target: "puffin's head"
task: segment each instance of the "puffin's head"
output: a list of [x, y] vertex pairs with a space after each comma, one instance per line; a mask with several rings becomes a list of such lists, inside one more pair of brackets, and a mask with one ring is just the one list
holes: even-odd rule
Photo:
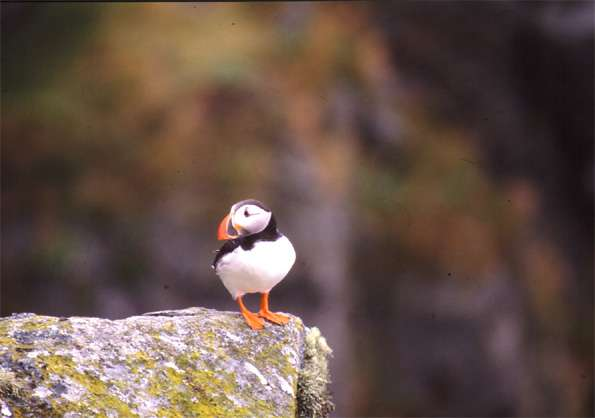
[[233, 205], [228, 215], [227, 214], [219, 224], [218, 233], [218, 240], [224, 240], [233, 239], [242, 236], [251, 235], [263, 231], [268, 225], [272, 216], [272, 212], [262, 203], [253, 199], [248, 199], [239, 202]]

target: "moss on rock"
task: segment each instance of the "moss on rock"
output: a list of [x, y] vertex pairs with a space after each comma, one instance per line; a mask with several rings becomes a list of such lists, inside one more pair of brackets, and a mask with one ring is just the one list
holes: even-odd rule
[[96, 318], [59, 318], [29, 314], [22, 314], [0, 319], [0, 416], [64, 416], [71, 417], [96, 416], [119, 417], [150, 416], [166, 417], [193, 416], [326, 416], [332, 408], [326, 385], [328, 381], [327, 357], [330, 350], [316, 328], [306, 329], [298, 317], [293, 317], [287, 326], [268, 325], [264, 331], [254, 331], [247, 327], [239, 314], [198, 308], [157, 312], [114, 321]]
[[316, 418], [323, 417], [327, 417], [334, 408], [328, 388], [330, 381], [330, 375], [328, 365], [328, 359], [332, 352], [325, 339], [321, 334], [318, 328], [314, 327], [306, 331], [303, 353], [303, 364], [299, 371], [298, 388], [298, 416]]

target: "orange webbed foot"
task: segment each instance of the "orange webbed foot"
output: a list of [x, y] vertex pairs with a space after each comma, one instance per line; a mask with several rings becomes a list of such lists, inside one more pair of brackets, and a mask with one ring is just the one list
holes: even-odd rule
[[271, 312], [269, 309], [269, 305], [268, 300], [269, 293], [262, 293], [260, 308], [258, 315], [262, 318], [264, 318], [276, 324], [281, 325], [287, 324], [289, 321], [289, 317], [283, 314]]
[[281, 325], [287, 324], [289, 321], [289, 316], [280, 313], [276, 313], [269, 311], [262, 311], [262, 310], [258, 312], [258, 314], [261, 318], [264, 318], [276, 324]]
[[265, 321], [259, 317], [259, 315], [252, 312], [247, 309], [243, 303], [242, 297], [237, 298], [238, 305], [239, 303], [240, 310], [245, 319], [246, 323], [254, 330], [259, 330], [264, 329]]
[[264, 328], [265, 322], [258, 315], [251, 312], [250, 313], [242, 312], [247, 324], [254, 330], [260, 330]]

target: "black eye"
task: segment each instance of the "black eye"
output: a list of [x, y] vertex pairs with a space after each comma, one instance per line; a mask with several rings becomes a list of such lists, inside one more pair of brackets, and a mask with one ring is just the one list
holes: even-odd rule
[[244, 215], [245, 217], [249, 217], [250, 215], [247, 209], [244, 210]]

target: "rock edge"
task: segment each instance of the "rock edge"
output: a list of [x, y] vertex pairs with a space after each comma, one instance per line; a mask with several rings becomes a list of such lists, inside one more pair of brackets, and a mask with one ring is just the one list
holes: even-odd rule
[[48, 416], [85, 417], [90, 415], [122, 417], [233, 416], [326, 417], [333, 409], [328, 390], [328, 361], [331, 351], [317, 328], [306, 328], [298, 317], [292, 316], [287, 326], [268, 325], [264, 331], [252, 331], [239, 314], [200, 308], [157, 312], [116, 320], [80, 317], [61, 318], [31, 314], [18, 314], [0, 319], [0, 416]]

